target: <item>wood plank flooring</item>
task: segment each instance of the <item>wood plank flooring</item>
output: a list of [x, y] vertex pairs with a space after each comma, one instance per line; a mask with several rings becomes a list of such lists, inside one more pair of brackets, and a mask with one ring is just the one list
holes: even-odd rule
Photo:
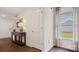
[[16, 44], [11, 42], [11, 39], [5, 38], [7, 39], [0, 39], [0, 52], [41, 52], [41, 50], [34, 48], [26, 46], [20, 46]]

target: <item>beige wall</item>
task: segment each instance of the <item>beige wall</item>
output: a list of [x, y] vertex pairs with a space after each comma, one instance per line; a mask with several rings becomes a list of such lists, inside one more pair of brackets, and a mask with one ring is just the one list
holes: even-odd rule
[[54, 37], [53, 30], [53, 9], [49, 8], [28, 8], [21, 14], [19, 15], [21, 16], [25, 19], [23, 20], [27, 20], [26, 21], [25, 31], [27, 32], [27, 36], [26, 45], [37, 48], [43, 51], [49, 51], [53, 46], [53, 37], [54, 39], [53, 35]]
[[14, 19], [10, 19], [2, 18], [0, 16], [0, 40], [2, 38], [6, 38], [10, 37], [11, 31], [12, 30], [11, 27], [12, 29], [14, 22], [15, 24], [15, 20]]
[[19, 15], [23, 17], [26, 22], [24, 28], [24, 29], [27, 34], [26, 45], [37, 48], [41, 50], [43, 50], [43, 24], [42, 13], [41, 8], [26, 8], [26, 10], [22, 13]]
[[44, 51], [49, 51], [54, 45], [54, 33], [53, 35], [54, 31], [54, 18], [53, 17], [54, 15], [52, 14], [54, 14], [53, 10], [54, 12], [53, 8], [44, 8], [43, 11], [44, 23]]
[[[53, 47], [54, 43], [53, 42], [54, 36], [53, 32], [54, 34], [53, 30], [54, 32], [53, 27], [53, 19], [54, 21], [53, 16], [53, 7], [52, 9], [50, 8], [25, 8], [25, 10], [20, 14], [18, 15], [22, 17], [23, 17], [24, 21], [24, 30], [27, 34], [26, 45], [28, 45], [28, 46], [37, 48], [43, 51], [48, 51]], [[15, 22], [16, 24], [16, 21], [11, 19], [12, 20], [8, 19], [0, 19], [0, 22], [1, 26], [0, 24], [1, 30], [0, 28], [1, 33], [0, 31], [0, 37], [4, 38], [5, 37], [10, 37], [11, 32], [10, 28], [14, 25]]]

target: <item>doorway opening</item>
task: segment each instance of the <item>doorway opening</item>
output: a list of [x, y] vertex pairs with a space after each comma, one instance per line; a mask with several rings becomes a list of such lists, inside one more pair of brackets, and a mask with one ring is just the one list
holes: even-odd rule
[[77, 37], [77, 29], [76, 22], [75, 9], [71, 7], [60, 7], [62, 8], [59, 7], [55, 8], [56, 12], [55, 16], [56, 14], [55, 19], [56, 19], [55, 24], [55, 30], [56, 28], [55, 32], [55, 36], [56, 46], [59, 47], [71, 50], [76, 51], [77, 49], [77, 43], [76, 45]]

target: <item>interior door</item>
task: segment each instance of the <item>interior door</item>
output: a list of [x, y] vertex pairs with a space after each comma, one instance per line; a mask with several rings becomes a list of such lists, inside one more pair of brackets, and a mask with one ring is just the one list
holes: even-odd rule
[[31, 46], [42, 50], [43, 48], [42, 44], [43, 44], [42, 40], [43, 41], [42, 39], [43, 37], [42, 38], [43, 34], [42, 30], [43, 32], [42, 25], [42, 17], [41, 10], [39, 9], [34, 9], [36, 10], [32, 10], [30, 13], [29, 18], [30, 16], [29, 21], [29, 34], [30, 38], [29, 36], [30, 43], [29, 41], [30, 45]]
[[60, 47], [72, 50], [75, 50], [75, 38], [76, 36], [75, 31], [77, 30], [74, 30], [75, 28], [74, 24], [75, 26], [74, 12], [74, 8], [70, 8], [69, 6], [69, 8], [65, 7], [66, 8], [63, 7], [61, 8], [59, 8], [56, 16], [57, 20], [56, 18], [56, 31], [57, 35], [56, 33], [57, 42], [57, 46]]

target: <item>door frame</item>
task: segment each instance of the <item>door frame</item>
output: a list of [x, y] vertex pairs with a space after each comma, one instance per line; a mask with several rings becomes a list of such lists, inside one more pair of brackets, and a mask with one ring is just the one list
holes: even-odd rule
[[[78, 40], [78, 30], [77, 30], [78, 28], [77, 28], [77, 14], [76, 14], [76, 11], [74, 7], [72, 7], [73, 8], [73, 43], [74, 43], [74, 50], [76, 51], [77, 50], [77, 42], [76, 41]], [[58, 24], [55, 24], [55, 29], [57, 29], [57, 33], [54, 34], [57, 35], [57, 39], [55, 38], [55, 39], [57, 43], [56, 44], [57, 47], [62, 47], [60, 46], [60, 39], [59, 39], [59, 34], [60, 32], [59, 33], [58, 24], [59, 24], [59, 21]], [[58, 16], [59, 14], [57, 15], [57, 14], [55, 14], [56, 21], [55, 22], [56, 23], [56, 22], [59, 16]], [[75, 19], [76, 19], [76, 20]], [[76, 36], [75, 36], [76, 35]], [[55, 37], [56, 37], [56, 36]]]

